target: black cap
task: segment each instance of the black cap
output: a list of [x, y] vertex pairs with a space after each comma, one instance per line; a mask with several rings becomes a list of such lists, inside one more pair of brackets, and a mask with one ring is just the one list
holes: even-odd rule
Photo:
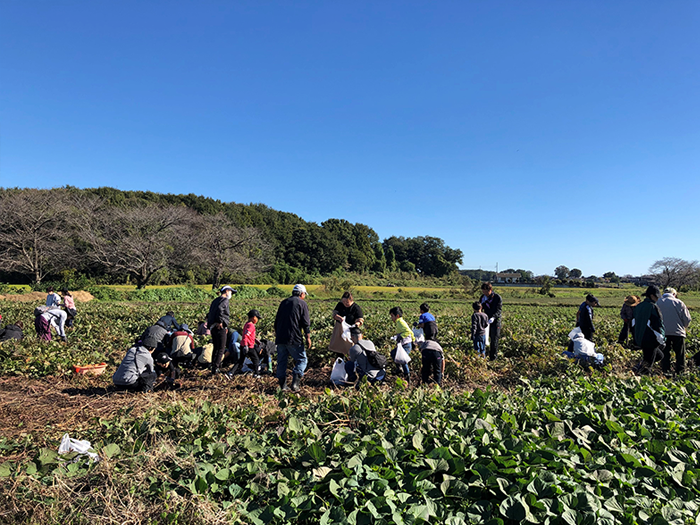
[[161, 364], [167, 364], [171, 362], [172, 360], [168, 354], [164, 352], [161, 352], [156, 356], [155, 361], [156, 363]]
[[598, 299], [592, 294], [587, 294], [586, 299], [586, 301], [591, 302], [598, 306], [600, 305]]
[[359, 327], [355, 326], [354, 326], [350, 328], [350, 332], [351, 336], [358, 336], [362, 335], [362, 331]]
[[248, 318], [256, 317], [259, 319], [261, 318], [261, 314], [260, 313], [257, 309], [253, 309], [248, 312]]
[[659, 287], [655, 285], [650, 285], [642, 295], [646, 297], [650, 297], [652, 294], [660, 298], [661, 294]]

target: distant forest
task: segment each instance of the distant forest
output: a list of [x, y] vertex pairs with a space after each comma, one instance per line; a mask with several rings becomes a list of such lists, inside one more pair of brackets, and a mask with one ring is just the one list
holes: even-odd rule
[[272, 209], [262, 204], [226, 203], [202, 196], [119, 190], [107, 187], [91, 189], [65, 187], [49, 190], [23, 189], [0, 189], [0, 281], [14, 283], [70, 282], [84, 280], [94, 283], [130, 283], [142, 287], [149, 284], [210, 283], [216, 286], [221, 282], [287, 284], [295, 282], [319, 282], [326, 276], [342, 278], [352, 275], [356, 284], [387, 284], [393, 281], [420, 280], [455, 284], [462, 281], [457, 268], [463, 257], [462, 251], [445, 245], [442, 239], [430, 236], [406, 238], [393, 236], [382, 240], [370, 226], [341, 219], [329, 219], [319, 224], [306, 221], [294, 214]]

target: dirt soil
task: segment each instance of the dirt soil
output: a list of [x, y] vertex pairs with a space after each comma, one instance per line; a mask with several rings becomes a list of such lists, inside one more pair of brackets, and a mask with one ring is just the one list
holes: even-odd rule
[[[31, 292], [23, 294], [16, 294], [0, 295], [0, 300], [4, 300], [14, 302], [28, 302], [45, 301], [47, 293], [42, 292]], [[71, 293], [76, 303], [77, 302], [88, 302], [95, 298], [88, 292], [84, 291], [76, 291]]]

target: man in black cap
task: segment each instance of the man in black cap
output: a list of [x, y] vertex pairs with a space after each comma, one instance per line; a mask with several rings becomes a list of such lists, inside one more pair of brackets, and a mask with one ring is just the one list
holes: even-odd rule
[[600, 306], [597, 298], [591, 294], [587, 294], [586, 299], [580, 306], [577, 313], [577, 321], [576, 326], [580, 328], [585, 338], [593, 343], [593, 333], [595, 330], [593, 323], [593, 307]]
[[633, 335], [635, 344], [643, 349], [643, 361], [638, 369], [642, 373], [648, 373], [655, 362], [662, 360], [664, 355], [663, 352], [664, 348], [665, 332], [662, 315], [656, 303], [661, 295], [659, 288], [654, 285], [650, 285], [643, 295], [646, 298], [634, 308], [634, 326]]

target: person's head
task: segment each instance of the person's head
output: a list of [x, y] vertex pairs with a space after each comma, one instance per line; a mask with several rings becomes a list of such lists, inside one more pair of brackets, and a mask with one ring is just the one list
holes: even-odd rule
[[475, 312], [479, 312], [482, 310], [482, 306], [480, 302], [478, 301], [476, 301], [472, 303], [472, 307]]
[[23, 329], [24, 327], [23, 323], [21, 322], [23, 321], [17, 321], [15, 324], [18, 328]]
[[493, 292], [493, 287], [491, 283], [492, 282], [486, 282], [481, 285], [481, 290], [483, 295], [490, 296]]
[[49, 287], [47, 290], [48, 293], [50, 294], [54, 293], [54, 289], [53, 287]]
[[351, 292], [347, 291], [343, 293], [341, 300], [342, 303], [346, 308], [351, 306], [354, 302], [354, 299]]
[[661, 295], [660, 289], [655, 285], [650, 285], [642, 295], [650, 299], [654, 303], [658, 300]]
[[231, 286], [226, 285], [221, 288], [221, 292], [222, 296], [225, 295], [229, 300], [235, 292], [235, 291]]
[[671, 287], [668, 287], [664, 289], [664, 294], [669, 294], [673, 296], [673, 297], [677, 297], [677, 290]]
[[354, 343], [358, 343], [363, 338], [362, 334], [362, 330], [358, 327], [354, 326], [350, 329], [350, 332], [351, 338]]
[[299, 298], [303, 299], [308, 295], [305, 286], [301, 284], [296, 284], [293, 288], [292, 292], [292, 296], [301, 297]]
[[427, 313], [431, 310], [430, 309], [428, 304], [424, 302], [419, 307], [420, 312], [423, 313]]
[[161, 352], [155, 357], [154, 361], [156, 365], [162, 368], [167, 368], [172, 360], [165, 352]]
[[595, 306], [600, 306], [598, 299], [592, 294], [587, 294], [585, 299], [587, 304], [592, 307]]
[[168, 311], [167, 313], [166, 311], [166, 316], [173, 317], [174, 317], [174, 312], [172, 311]]
[[146, 347], [151, 353], [155, 350], [154, 349], [158, 346], [158, 340], [152, 335], [147, 335], [141, 342], [142, 346]]
[[390, 309], [390, 315], [392, 320], [395, 321], [403, 316], [403, 312], [401, 308], [397, 306]]
[[247, 317], [248, 315], [248, 321], [254, 323], [252, 324], [256, 324], [259, 320], [261, 316], [260, 312], [256, 309], [253, 309], [248, 312]]
[[186, 323], [182, 323], [180, 326], [180, 328], [182, 331], [191, 332], [190, 328], [189, 327]]
[[65, 296], [72, 296], [67, 288], [63, 288], [62, 290], [62, 294]]
[[639, 297], [638, 297], [634, 295], [628, 295], [623, 302], [629, 306], [636, 306], [640, 301]]

